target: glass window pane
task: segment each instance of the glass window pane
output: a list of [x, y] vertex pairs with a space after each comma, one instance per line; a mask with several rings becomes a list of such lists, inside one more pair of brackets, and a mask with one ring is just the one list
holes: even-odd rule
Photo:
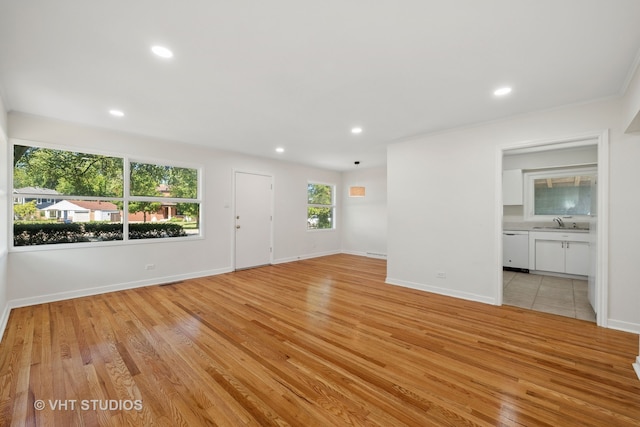
[[14, 202], [14, 246], [25, 246], [118, 240], [122, 240], [123, 236], [122, 215], [122, 201], [106, 201], [63, 199], [44, 206], [38, 206], [36, 199]]
[[198, 177], [197, 169], [186, 168], [131, 162], [130, 165], [130, 195], [134, 196], [159, 197], [167, 197], [193, 199], [197, 199]]
[[308, 207], [307, 225], [308, 229], [329, 229], [333, 228], [333, 215], [334, 209], [331, 207]]
[[333, 186], [329, 185], [308, 183], [308, 204], [331, 205], [333, 204]]
[[137, 201], [129, 203], [129, 239], [136, 239], [164, 238], [175, 237], [198, 236], [200, 233], [199, 212], [200, 208], [200, 203], [175, 203], [171, 202], [165, 203]]
[[123, 197], [123, 160], [120, 158], [77, 152], [28, 146], [14, 145], [14, 171], [13, 175], [14, 189], [24, 193], [35, 192], [49, 197], [58, 195], [117, 197]]
[[307, 229], [330, 229], [334, 228], [334, 217], [335, 213], [334, 198], [334, 186], [325, 184], [308, 183], [307, 191], [308, 195]]
[[578, 176], [558, 177], [535, 179], [534, 184], [535, 193], [534, 197], [535, 209], [535, 215], [589, 215], [591, 210], [591, 194], [592, 176]]

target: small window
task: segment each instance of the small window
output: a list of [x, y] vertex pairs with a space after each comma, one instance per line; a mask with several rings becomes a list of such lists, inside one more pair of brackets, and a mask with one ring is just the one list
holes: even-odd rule
[[307, 220], [307, 229], [312, 230], [331, 229], [335, 228], [335, 186], [327, 184], [308, 183], [307, 191], [308, 195]]
[[596, 199], [596, 168], [576, 168], [574, 169], [559, 169], [525, 173], [525, 210], [529, 219], [542, 220], [557, 216], [585, 218], [593, 214], [592, 210]]

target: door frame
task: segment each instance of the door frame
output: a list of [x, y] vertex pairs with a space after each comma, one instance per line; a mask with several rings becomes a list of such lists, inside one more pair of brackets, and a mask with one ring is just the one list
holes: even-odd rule
[[256, 175], [269, 177], [271, 181], [272, 189], [270, 204], [269, 208], [271, 213], [272, 219], [270, 225], [270, 245], [271, 249], [269, 257], [269, 263], [273, 264], [273, 258], [275, 250], [274, 243], [274, 224], [275, 220], [274, 209], [274, 200], [275, 190], [274, 175], [269, 172], [240, 169], [232, 168], [232, 203], [231, 222], [230, 220], [232, 236], [231, 253], [232, 267], [235, 272], [236, 268], [236, 233], [235, 229], [237, 212], [236, 199], [237, 183], [236, 179], [237, 173]]
[[608, 273], [609, 269], [608, 256], [608, 241], [609, 231], [608, 227], [609, 177], [609, 129], [599, 131], [588, 132], [567, 137], [512, 143], [501, 146], [496, 150], [496, 213], [495, 217], [496, 241], [495, 247], [499, 249], [495, 253], [497, 276], [495, 294], [495, 305], [503, 305], [503, 269], [502, 255], [503, 251], [502, 242], [503, 220], [502, 189], [502, 180], [503, 158], [505, 152], [520, 149], [529, 149], [540, 151], [555, 149], [568, 146], [574, 147], [597, 146], [597, 171], [598, 175], [597, 188], [597, 197], [596, 236], [597, 246], [595, 279], [596, 317], [597, 326], [607, 327], [608, 321]]

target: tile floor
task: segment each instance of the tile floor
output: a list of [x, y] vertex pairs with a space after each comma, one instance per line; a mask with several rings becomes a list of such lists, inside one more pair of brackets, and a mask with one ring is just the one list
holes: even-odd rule
[[595, 322], [597, 317], [587, 298], [587, 281], [508, 271], [503, 271], [503, 304], [525, 308]]

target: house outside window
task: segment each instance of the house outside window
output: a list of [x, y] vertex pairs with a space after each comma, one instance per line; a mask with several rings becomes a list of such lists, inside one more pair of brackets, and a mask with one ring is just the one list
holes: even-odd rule
[[335, 186], [330, 184], [315, 183], [309, 182], [307, 188], [308, 203], [307, 210], [307, 230], [326, 230], [335, 228]]

